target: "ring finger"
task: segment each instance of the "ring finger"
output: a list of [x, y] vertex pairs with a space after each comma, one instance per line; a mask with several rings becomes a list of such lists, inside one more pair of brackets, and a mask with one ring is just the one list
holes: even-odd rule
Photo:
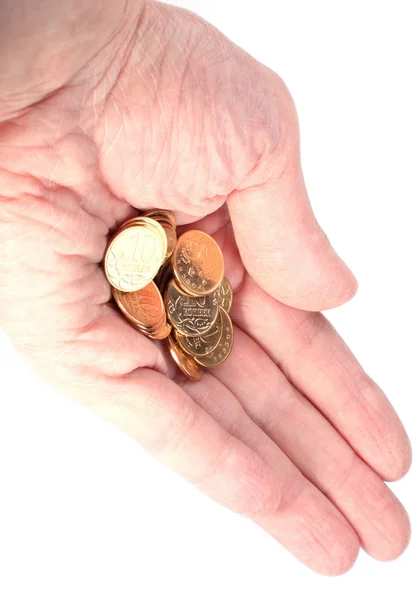
[[345, 515], [357, 532], [365, 550], [377, 559], [386, 560], [396, 557], [405, 547], [409, 538], [409, 521], [402, 506], [381, 479], [352, 449], [334, 428], [306, 398], [292, 386], [280, 370], [252, 339], [236, 327], [234, 351], [228, 361], [214, 371], [215, 376], [237, 397], [248, 414], [288, 456], [303, 474], [327, 496]]

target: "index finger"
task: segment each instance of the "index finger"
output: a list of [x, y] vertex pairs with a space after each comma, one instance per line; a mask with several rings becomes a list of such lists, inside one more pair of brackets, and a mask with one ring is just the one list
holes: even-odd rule
[[[249, 276], [234, 298], [232, 312], [234, 321], [250, 334], [280, 367], [288, 378], [325, 416], [363, 459], [385, 480], [396, 480], [406, 473], [411, 463], [411, 447], [403, 425], [385, 394], [364, 371], [342, 339], [323, 315], [297, 310], [280, 303], [264, 292]], [[252, 306], [263, 306], [262, 314], [253, 310]]]

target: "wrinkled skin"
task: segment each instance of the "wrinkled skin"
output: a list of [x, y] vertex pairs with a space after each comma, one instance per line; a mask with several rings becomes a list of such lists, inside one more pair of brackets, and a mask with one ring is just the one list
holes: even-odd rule
[[[400, 478], [410, 465], [410, 446], [403, 428], [385, 395], [361, 368], [320, 310], [344, 303], [356, 292], [355, 278], [333, 250], [312, 214], [300, 170], [296, 113], [290, 95], [279, 77], [257, 62], [196, 16], [164, 5], [136, 3], [74, 1], [65, 11], [52, 0], [41, 2], [37, 11], [29, 0], [2, 5], [4, 29], [0, 44], [0, 191], [2, 261], [0, 265], [1, 323], [19, 349], [49, 382], [106, 417], [133, 436], [156, 457], [171, 466], [215, 500], [255, 521], [307, 565], [320, 573], [337, 574], [350, 568], [361, 546], [379, 560], [396, 558], [409, 541], [409, 521], [403, 508], [383, 481]], [[215, 236], [224, 251], [227, 273], [236, 292], [232, 313], [236, 334], [234, 351], [227, 363], [205, 374], [200, 383], [190, 383], [173, 368], [163, 344], [150, 341], [132, 329], [109, 303], [110, 290], [100, 265], [109, 232], [139, 210], [153, 207], [172, 209], [183, 227], [191, 223]], [[21, 18], [17, 5], [25, 5], [26, 20]]]

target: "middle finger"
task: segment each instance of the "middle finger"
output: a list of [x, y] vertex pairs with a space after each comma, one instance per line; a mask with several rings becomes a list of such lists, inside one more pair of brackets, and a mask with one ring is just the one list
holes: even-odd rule
[[275, 364], [248, 335], [236, 328], [234, 351], [228, 361], [216, 368], [213, 373], [240, 401], [249, 415], [289, 457], [306, 477], [312, 481], [345, 515], [357, 532], [365, 550], [376, 559], [387, 560], [396, 557], [405, 547], [409, 538], [409, 522], [405, 510], [383, 481], [356, 453], [314, 406], [298, 391], [294, 388]]

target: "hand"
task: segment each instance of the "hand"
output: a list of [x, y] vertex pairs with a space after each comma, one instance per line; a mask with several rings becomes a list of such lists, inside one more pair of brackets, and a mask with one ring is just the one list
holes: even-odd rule
[[[406, 547], [410, 528], [405, 511], [382, 480], [399, 479], [410, 467], [410, 448], [406, 434], [387, 398], [363, 370], [326, 319], [316, 311], [341, 304], [354, 295], [357, 283], [333, 250], [312, 214], [300, 169], [297, 121], [291, 98], [282, 81], [195, 15], [163, 5], [142, 1], [87, 3], [74, 1], [65, 13], [53, 0], [41, 2], [37, 10], [22, 0], [3, 10], [5, 27], [0, 43], [0, 173], [2, 324], [13, 340], [46, 379], [127, 431], [152, 453], [220, 503], [254, 520], [313, 570], [334, 575], [351, 567], [361, 546], [376, 559], [393, 559]], [[176, 371], [162, 344], [151, 342], [132, 329], [109, 303], [110, 290], [100, 265], [110, 230], [140, 210], [154, 207], [173, 209], [179, 222], [212, 233], [223, 249], [227, 274], [236, 290], [232, 314], [236, 335], [234, 350], [228, 361], [193, 384]]]

